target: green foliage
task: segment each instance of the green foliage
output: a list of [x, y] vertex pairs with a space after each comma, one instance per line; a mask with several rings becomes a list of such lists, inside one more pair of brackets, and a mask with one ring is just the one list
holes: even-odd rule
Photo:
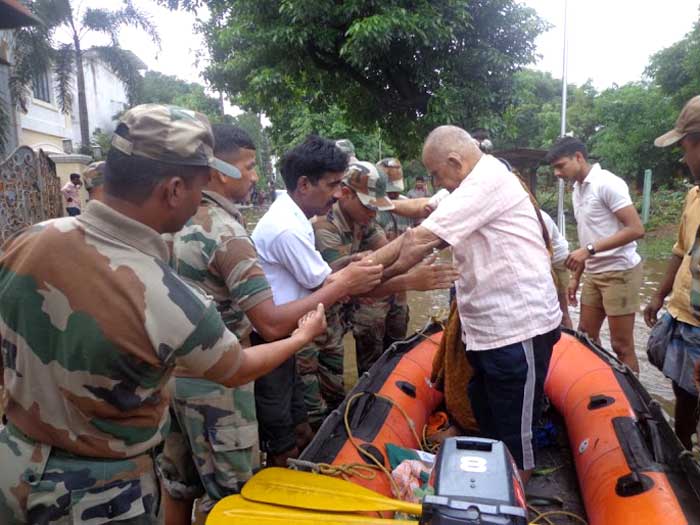
[[171, 104], [191, 109], [205, 114], [213, 122], [220, 122], [222, 118], [219, 100], [207, 94], [204, 87], [200, 84], [187, 82], [176, 77], [153, 71], [147, 71], [144, 75], [137, 103], [150, 103]]
[[655, 85], [659, 87], [664, 94], [672, 98], [675, 104], [679, 109], [688, 100], [700, 92], [700, 70], [698, 66], [700, 62], [700, 21], [697, 21], [690, 32], [681, 40], [669, 47], [658, 52], [651, 57], [650, 63], [644, 74], [653, 81]]
[[270, 132], [273, 148], [278, 156], [302, 141], [310, 134], [315, 134], [334, 139], [349, 139], [355, 147], [357, 158], [374, 162], [383, 157], [393, 155], [393, 151], [387, 144], [383, 142], [381, 130], [375, 126], [368, 132], [363, 131], [350, 124], [348, 115], [337, 106], [332, 106], [326, 111], [319, 113], [312, 111], [308, 106], [292, 106], [286, 111], [278, 113], [278, 118]]
[[[500, 112], [508, 101], [512, 73], [534, 59], [534, 38], [547, 27], [533, 10], [511, 0], [470, 1], [464, 0], [353, 0], [344, 2], [299, 0], [210, 0], [201, 2], [209, 8], [210, 20], [203, 29], [212, 60], [207, 76], [214, 86], [227, 92], [236, 103], [255, 112], [265, 112], [277, 130], [291, 123], [297, 136], [325, 116], [341, 113], [347, 126], [368, 136], [380, 129], [383, 141], [404, 157], [414, 156], [426, 134], [436, 125], [449, 122], [471, 127], [478, 120]], [[276, 146], [285, 145], [293, 134], [286, 131], [277, 131]], [[161, 0], [172, 7], [184, 4], [175, 0]], [[309, 125], [307, 115], [295, 117], [298, 112], [309, 114], [313, 122]], [[331, 130], [336, 137], [345, 130]]]
[[[526, 69], [514, 74], [511, 99], [503, 114], [500, 127], [491, 128], [497, 138], [497, 148], [548, 148], [560, 134], [561, 110], [561, 94], [562, 84], [561, 80], [553, 78], [550, 73]], [[595, 98], [597, 94], [590, 81], [580, 87], [572, 84], [567, 86], [567, 129], [575, 135], [585, 141], [594, 133], [596, 125], [593, 111]]]
[[235, 117], [227, 116], [226, 121], [239, 127], [246, 131], [250, 136], [256, 146], [256, 155], [257, 171], [259, 178], [257, 185], [260, 188], [267, 188], [270, 181], [273, 180], [273, 169], [271, 155], [271, 146], [267, 131], [262, 125], [259, 115], [245, 112]]
[[667, 183], [675, 174], [680, 154], [672, 148], [657, 148], [652, 144], [655, 138], [672, 127], [678, 112], [666, 97], [655, 87], [639, 83], [634, 83], [604, 91], [596, 100], [595, 111], [599, 129], [590, 142], [591, 146], [591, 154], [603, 160], [607, 168], [630, 181], [637, 180], [646, 168], [652, 169], [656, 183]]

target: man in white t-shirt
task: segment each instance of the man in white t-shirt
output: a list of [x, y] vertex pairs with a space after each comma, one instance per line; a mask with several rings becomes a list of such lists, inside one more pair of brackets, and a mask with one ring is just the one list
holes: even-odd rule
[[572, 137], [561, 137], [547, 153], [546, 160], [552, 167], [556, 176], [573, 183], [573, 207], [576, 220], [580, 247], [569, 254], [566, 265], [573, 272], [568, 293], [571, 304], [576, 305], [576, 292], [585, 268], [585, 278], [581, 296], [581, 307], [579, 330], [598, 340], [602, 324], [607, 316], [610, 330], [612, 347], [619, 359], [635, 371], [639, 371], [634, 345], [634, 319], [640, 305], [639, 291], [643, 277], [641, 258], [637, 252], [635, 240], [644, 236], [644, 229], [639, 216], [632, 202], [627, 184], [619, 177], [595, 164], [589, 164], [586, 146], [579, 140]]
[[469, 384], [468, 394], [481, 429], [486, 436], [504, 441], [511, 452], [525, 482], [534, 466], [532, 427], [542, 409], [543, 387], [553, 346], [559, 338], [559, 327], [562, 317], [551, 273], [551, 263], [534, 206], [519, 180], [497, 159], [480, 151], [477, 144], [465, 130], [454, 126], [440, 126], [429, 135], [423, 149], [423, 162], [435, 184], [450, 192], [424, 222], [374, 253], [375, 262], [385, 264], [385, 277], [405, 271], [435, 248], [451, 246], [455, 265], [459, 273], [456, 289], [456, 297], [462, 328], [462, 336], [474, 374]]

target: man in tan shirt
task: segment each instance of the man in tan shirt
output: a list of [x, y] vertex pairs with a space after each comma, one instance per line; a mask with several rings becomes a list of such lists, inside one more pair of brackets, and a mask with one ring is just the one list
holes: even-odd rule
[[700, 321], [691, 304], [691, 289], [693, 285], [693, 260], [697, 261], [698, 251], [697, 235], [700, 224], [700, 131], [700, 96], [696, 96], [687, 103], [679, 116], [674, 129], [654, 140], [657, 147], [678, 145], [683, 149], [684, 155], [683, 159], [690, 171], [696, 185], [688, 192], [680, 222], [677, 239], [664, 277], [656, 293], [651, 299], [644, 312], [646, 324], [651, 327], [656, 323], [658, 311], [662, 308], [666, 296], [671, 293], [666, 312], [658, 322], [672, 324], [670, 340], [663, 363], [663, 373], [672, 380], [674, 394], [676, 398], [675, 415], [675, 431], [686, 448], [691, 449], [691, 437], [699, 420], [696, 409], [698, 398], [698, 388], [694, 380], [694, 369], [700, 366]]

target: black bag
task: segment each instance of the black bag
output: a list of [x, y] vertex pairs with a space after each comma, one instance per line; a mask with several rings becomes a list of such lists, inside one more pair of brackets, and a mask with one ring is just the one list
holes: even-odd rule
[[669, 315], [663, 315], [656, 323], [651, 330], [647, 343], [647, 354], [649, 362], [657, 368], [662, 371], [667, 350], [670, 345], [676, 323], [675, 319]]

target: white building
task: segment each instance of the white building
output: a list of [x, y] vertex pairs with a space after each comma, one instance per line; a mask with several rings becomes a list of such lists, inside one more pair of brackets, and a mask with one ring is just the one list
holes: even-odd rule
[[[76, 152], [79, 150], [81, 138], [78, 110], [77, 81], [74, 75], [73, 86], [73, 111], [67, 115], [61, 113], [52, 74], [48, 71], [35, 77], [31, 87], [32, 96], [27, 106], [27, 113], [19, 112], [19, 143], [37, 149], [42, 149], [47, 152], [64, 153], [69, 148]], [[125, 85], [97, 56], [95, 52], [88, 50], [83, 55], [83, 66], [85, 81], [85, 90], [90, 136], [98, 129], [103, 132], [112, 132], [117, 122], [112, 118], [129, 106]], [[136, 55], [132, 55], [139, 69], [143, 70], [147, 67]]]

